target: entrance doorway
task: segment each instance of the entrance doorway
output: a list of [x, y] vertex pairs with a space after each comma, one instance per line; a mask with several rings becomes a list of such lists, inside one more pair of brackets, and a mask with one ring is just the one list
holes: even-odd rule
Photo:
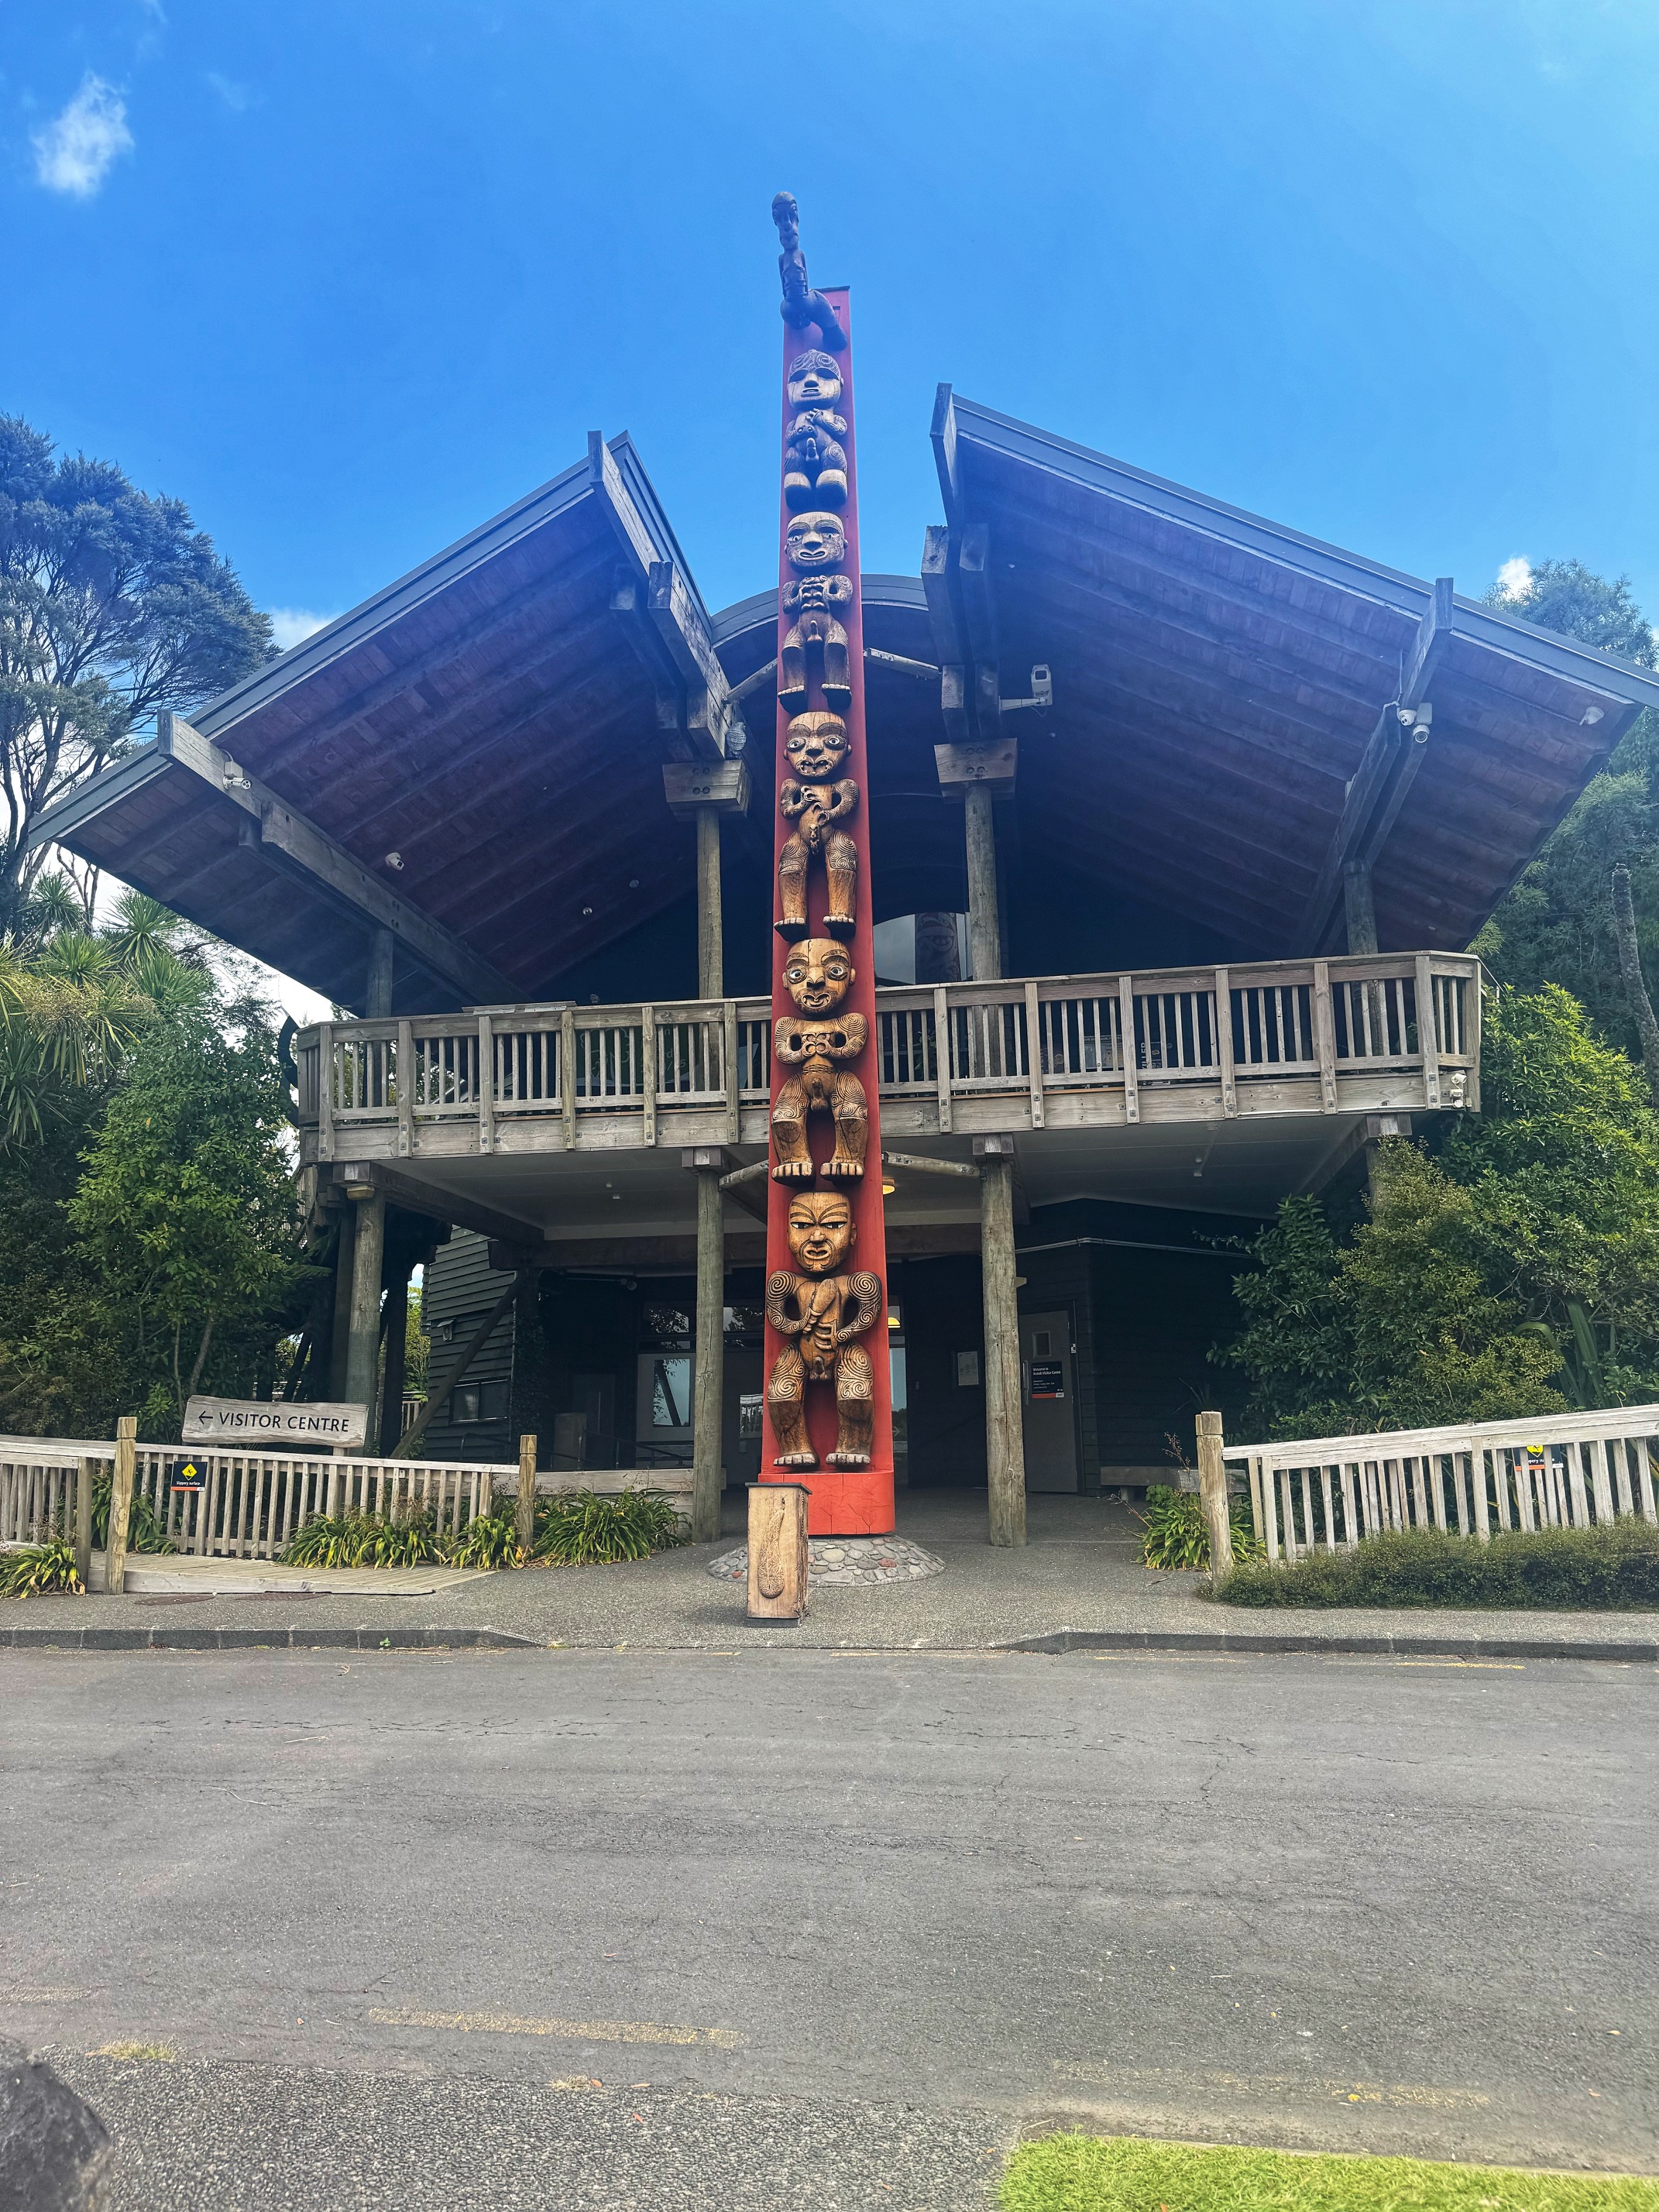
[[1025, 1478], [1028, 1492], [1077, 1492], [1079, 1486], [1075, 1413], [1075, 1370], [1070, 1315], [1064, 1310], [1020, 1316], [1020, 1332]]

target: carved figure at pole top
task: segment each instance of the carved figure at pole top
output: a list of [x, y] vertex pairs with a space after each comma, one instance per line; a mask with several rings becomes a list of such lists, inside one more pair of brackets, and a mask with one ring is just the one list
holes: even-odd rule
[[814, 855], [821, 855], [824, 864], [828, 903], [821, 927], [831, 937], [849, 937], [854, 933], [858, 855], [854, 840], [841, 825], [856, 811], [860, 794], [856, 781], [836, 776], [849, 746], [846, 725], [840, 715], [823, 709], [794, 715], [786, 734], [786, 752], [799, 776], [785, 778], [780, 787], [779, 804], [782, 815], [796, 825], [780, 853], [777, 872], [780, 917], [774, 925], [778, 933], [792, 942], [811, 933], [807, 914], [808, 878]]
[[856, 1231], [848, 1198], [838, 1191], [801, 1191], [790, 1200], [787, 1235], [797, 1272], [781, 1270], [769, 1277], [765, 1299], [767, 1320], [786, 1339], [768, 1378], [767, 1395], [779, 1468], [810, 1469], [818, 1465], [805, 1430], [805, 1391], [809, 1383], [833, 1382], [837, 1401], [837, 1439], [827, 1462], [834, 1468], [860, 1468], [870, 1465], [873, 1423], [873, 1376], [869, 1353], [856, 1340], [870, 1328], [882, 1308], [882, 1284], [873, 1273], [843, 1273], [855, 1243]]
[[847, 435], [848, 423], [834, 407], [843, 388], [837, 367], [830, 355], [815, 349], [801, 354], [789, 367], [787, 386], [793, 412], [786, 435], [784, 486], [786, 502], [791, 509], [844, 507], [848, 493], [846, 451], [839, 441]]
[[812, 1113], [828, 1113], [835, 1126], [835, 1150], [822, 1169], [827, 1179], [857, 1179], [864, 1175], [868, 1140], [868, 1103], [861, 1081], [847, 1065], [862, 1054], [868, 1040], [868, 1023], [862, 1012], [839, 1012], [856, 972], [845, 946], [835, 939], [807, 939], [793, 946], [785, 967], [783, 981], [799, 1012], [778, 1018], [775, 1024], [773, 1053], [787, 1073], [772, 1112], [775, 1181], [811, 1182], [815, 1173], [806, 1126]]
[[779, 233], [781, 251], [779, 263], [783, 296], [780, 313], [789, 327], [801, 330], [816, 324], [824, 345], [833, 353], [845, 351], [848, 341], [838, 319], [824, 296], [810, 287], [805, 260], [799, 244], [798, 205], [793, 195], [784, 191], [774, 196], [771, 216]]
[[851, 579], [839, 571], [846, 557], [845, 533], [838, 516], [826, 511], [793, 514], [786, 531], [786, 556], [795, 574], [782, 591], [783, 608], [792, 620], [779, 656], [778, 697], [787, 708], [805, 707], [808, 696], [807, 653], [815, 646], [822, 651], [822, 689], [833, 707], [844, 708], [851, 700], [850, 665], [848, 634], [837, 611], [851, 605], [854, 589]]

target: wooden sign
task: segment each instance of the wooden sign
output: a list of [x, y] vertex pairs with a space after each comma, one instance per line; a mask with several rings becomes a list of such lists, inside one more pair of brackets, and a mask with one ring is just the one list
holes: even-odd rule
[[365, 1442], [368, 1414], [364, 1405], [301, 1401], [249, 1401], [194, 1395], [188, 1401], [180, 1439], [186, 1444], [227, 1446], [295, 1446], [317, 1449], [361, 1445]]

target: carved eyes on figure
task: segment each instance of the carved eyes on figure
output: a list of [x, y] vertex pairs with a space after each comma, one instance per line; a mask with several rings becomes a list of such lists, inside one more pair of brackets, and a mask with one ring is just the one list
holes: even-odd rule
[[837, 364], [829, 354], [816, 349], [805, 352], [792, 362], [787, 373], [787, 389], [791, 402], [796, 405], [819, 404], [831, 404], [842, 396], [842, 382]]
[[827, 710], [813, 710], [792, 717], [786, 737], [786, 749], [793, 763], [802, 775], [820, 777], [834, 772], [846, 755], [849, 740], [842, 717]]
[[849, 1201], [838, 1192], [801, 1191], [791, 1199], [787, 1228], [792, 1254], [807, 1273], [825, 1274], [846, 1255], [854, 1243], [854, 1230]]
[[817, 572], [835, 568], [842, 562], [845, 553], [845, 537], [839, 518], [827, 512], [815, 512], [793, 516], [787, 532], [786, 550], [790, 563], [798, 571]]

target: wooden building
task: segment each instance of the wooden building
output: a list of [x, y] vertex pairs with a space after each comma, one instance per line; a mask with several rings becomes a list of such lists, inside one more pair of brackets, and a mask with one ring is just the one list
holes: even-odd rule
[[[864, 580], [881, 1091], [902, 1474], [912, 1486], [985, 1480], [980, 1157], [1016, 1158], [1015, 1248], [986, 1261], [1020, 1317], [1027, 1482], [1060, 1490], [1159, 1479], [1166, 1436], [1225, 1393], [1206, 1352], [1230, 1326], [1231, 1237], [1248, 1235], [1285, 1194], [1359, 1175], [1368, 1142], [1480, 1104], [1480, 975], [1468, 942], [1643, 706], [1659, 704], [1653, 674], [963, 401], [943, 388], [932, 428], [945, 520], [926, 532], [918, 574]], [[296, 1040], [301, 1144], [337, 1256], [337, 1310], [308, 1367], [312, 1395], [361, 1398], [373, 1385], [380, 1298], [447, 1231], [427, 1276], [435, 1376], [471, 1351], [434, 1413], [427, 1449], [503, 1457], [525, 1428], [567, 1465], [689, 1461], [697, 1176], [722, 1182], [728, 1316], [721, 1451], [729, 1482], [757, 1471], [772, 825], [747, 799], [747, 714], [763, 749], [772, 729], [776, 592], [710, 614], [630, 441], [592, 438], [586, 458], [512, 508], [101, 775], [39, 828], [351, 1012]]]

